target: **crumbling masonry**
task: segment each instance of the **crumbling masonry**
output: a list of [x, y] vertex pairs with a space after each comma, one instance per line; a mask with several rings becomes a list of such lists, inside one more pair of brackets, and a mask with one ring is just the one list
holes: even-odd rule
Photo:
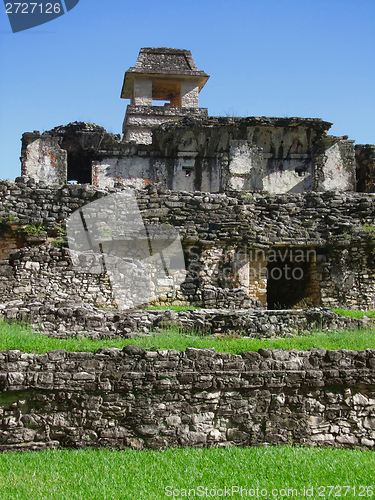
[[[24, 186], [43, 181], [44, 206], [36, 208], [34, 223], [52, 228], [40, 214], [47, 214], [50, 205], [46, 199], [65, 199], [64, 210], [57, 208], [47, 217], [58, 226], [72, 210], [69, 206], [74, 192], [74, 208], [81, 204], [82, 183], [86, 201], [94, 199], [98, 193], [109, 193], [127, 186], [148, 190], [138, 196], [145, 220], [152, 224], [167, 223], [177, 227], [182, 235], [189, 274], [181, 291], [170, 290], [162, 300], [169, 302], [187, 302], [216, 305], [218, 295], [230, 297], [222, 305], [239, 307], [243, 302], [232, 299], [230, 290], [240, 290], [269, 309], [326, 305], [372, 308], [375, 302], [373, 264], [373, 205], [375, 145], [356, 145], [346, 137], [327, 136], [330, 124], [319, 119], [250, 117], [246, 118], [224, 118], [208, 117], [207, 110], [198, 107], [198, 96], [209, 77], [197, 68], [189, 51], [163, 48], [141, 49], [136, 65], [126, 72], [121, 97], [130, 99], [124, 122], [122, 139], [93, 124], [74, 123], [40, 134], [36, 132], [23, 134], [21, 163]], [[22, 246], [20, 231], [11, 226], [4, 225], [8, 248]], [[278, 276], [278, 270], [285, 263], [290, 275]], [[154, 105], [159, 101], [165, 101], [163, 106]]]
[[[148, 332], [171, 324], [209, 334], [233, 333], [261, 337], [292, 335], [315, 327], [340, 328], [367, 325], [366, 321], [348, 320], [325, 308], [371, 309], [375, 307], [375, 145], [357, 145], [346, 137], [327, 136], [331, 124], [315, 118], [209, 117], [207, 110], [198, 106], [199, 93], [210, 76], [197, 68], [189, 51], [165, 48], [141, 49], [136, 65], [126, 72], [120, 97], [131, 100], [124, 119], [122, 138], [94, 124], [73, 123], [44, 132], [25, 133], [22, 138], [22, 176], [13, 181], [0, 181], [0, 311], [6, 319], [29, 320], [46, 334], [61, 337], [79, 334], [99, 338]], [[40, 356], [11, 351], [0, 355], [0, 449], [39, 449], [50, 446], [108, 446], [159, 447], [171, 445], [244, 445], [288, 442], [342, 446], [375, 446], [374, 352], [333, 352], [317, 349], [310, 352], [289, 353], [269, 350], [235, 356], [195, 350], [152, 353], [128, 346], [124, 351], [103, 349], [94, 354], [56, 352]], [[129, 187], [134, 188], [142, 220], [149, 226], [171, 225], [180, 234], [187, 272], [186, 280], [178, 287], [173, 276], [154, 282], [154, 303], [203, 306], [203, 310], [182, 313], [136, 310], [118, 312], [107, 273], [93, 274], [75, 267], [65, 241], [65, 222], [78, 208]], [[94, 264], [100, 256], [91, 254]]]

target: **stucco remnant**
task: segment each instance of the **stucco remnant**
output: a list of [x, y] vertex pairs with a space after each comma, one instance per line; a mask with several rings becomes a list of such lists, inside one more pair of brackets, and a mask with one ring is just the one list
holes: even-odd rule
[[31, 177], [38, 178], [41, 182], [45, 182], [51, 185], [60, 185], [66, 183], [67, 179], [67, 151], [61, 148], [57, 138], [47, 134], [42, 138], [38, 132], [28, 133], [23, 134], [22, 143], [22, 155], [21, 160], [23, 172]]

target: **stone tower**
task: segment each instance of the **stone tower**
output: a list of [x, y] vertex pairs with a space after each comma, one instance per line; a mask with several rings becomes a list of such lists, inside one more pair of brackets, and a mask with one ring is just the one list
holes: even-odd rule
[[[208, 115], [207, 108], [198, 108], [198, 99], [199, 93], [210, 76], [203, 71], [198, 70], [189, 50], [163, 48], [141, 48], [135, 67], [128, 68], [125, 74], [121, 98], [130, 99], [130, 104], [127, 108], [123, 126], [123, 142], [132, 141], [139, 144], [150, 144], [152, 140], [151, 128], [169, 121], [175, 121], [186, 116], [197, 116], [204, 117]], [[155, 101], [165, 101], [164, 106], [156, 105]]]

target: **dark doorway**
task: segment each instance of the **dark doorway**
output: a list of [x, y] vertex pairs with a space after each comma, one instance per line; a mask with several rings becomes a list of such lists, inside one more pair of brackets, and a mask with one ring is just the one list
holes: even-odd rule
[[316, 264], [316, 253], [314, 249], [310, 248], [303, 249], [295, 247], [278, 247], [271, 250], [269, 254], [267, 266], [267, 309], [286, 309], [316, 307], [320, 305], [320, 289]]
[[92, 152], [86, 152], [82, 150], [76, 151], [68, 151], [67, 160], [68, 164], [67, 181], [76, 181], [80, 184], [92, 184]]

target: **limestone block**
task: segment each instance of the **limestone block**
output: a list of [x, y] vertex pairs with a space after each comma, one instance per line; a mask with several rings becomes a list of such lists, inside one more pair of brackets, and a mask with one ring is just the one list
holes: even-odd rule
[[181, 107], [192, 108], [198, 108], [199, 93], [199, 89], [198, 82], [189, 80], [187, 81], [181, 81]]
[[47, 136], [35, 140], [28, 145], [22, 159], [24, 175], [30, 177], [37, 179], [49, 185], [62, 185], [67, 183], [67, 152], [60, 147], [56, 138], [52, 138]]
[[228, 187], [242, 191], [242, 190], [261, 189], [263, 188], [262, 178], [263, 176], [262, 159], [260, 151], [253, 145], [244, 140], [230, 140], [229, 167], [229, 174], [230, 178]]
[[322, 190], [355, 191], [356, 187], [356, 168], [355, 155], [353, 141], [342, 140], [332, 145], [325, 151], [323, 167], [323, 173], [324, 179], [322, 185]]
[[366, 417], [364, 420], [363, 425], [366, 429], [370, 429], [371, 430], [375, 429], [375, 417]]
[[152, 80], [145, 78], [136, 78], [134, 81], [133, 97], [134, 105], [139, 106], [152, 106]]
[[138, 144], [151, 144], [152, 142], [152, 133], [150, 129], [144, 128], [140, 128], [132, 130], [131, 128], [127, 128], [124, 140], [127, 142], [134, 142]]

